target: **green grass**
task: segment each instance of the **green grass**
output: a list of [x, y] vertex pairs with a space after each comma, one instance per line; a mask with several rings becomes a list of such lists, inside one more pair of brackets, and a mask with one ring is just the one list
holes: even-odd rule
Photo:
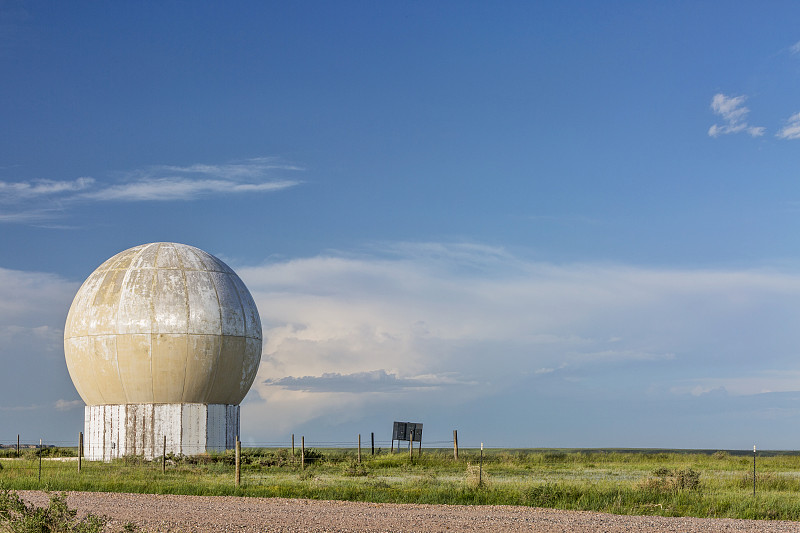
[[78, 474], [76, 459], [60, 460], [46, 457], [42, 462], [42, 481], [38, 479], [39, 457], [27, 453], [21, 458], [0, 459], [0, 488], [161, 493], [207, 495], [230, 495], [352, 500], [402, 503], [523, 505], [627, 514], [800, 520], [800, 454], [768, 452], [758, 457], [755, 498], [753, 494], [752, 457], [738, 452], [646, 450], [486, 450], [480, 471], [478, 450], [461, 450], [458, 462], [453, 459], [451, 450], [425, 450], [422, 457], [411, 462], [406, 454], [363, 455], [362, 463], [357, 463], [355, 450], [333, 449], [307, 450], [307, 466], [301, 471], [299, 457], [292, 457], [289, 451], [272, 449], [245, 449], [242, 458], [241, 487], [234, 487], [233, 453], [190, 458], [170, 457], [165, 474], [159, 461], [123, 460], [107, 463], [84, 461], [82, 473]]

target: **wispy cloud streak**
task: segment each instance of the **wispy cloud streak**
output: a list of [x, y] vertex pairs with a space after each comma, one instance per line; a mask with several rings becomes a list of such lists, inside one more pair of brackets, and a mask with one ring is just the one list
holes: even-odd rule
[[712, 111], [724, 120], [723, 124], [715, 124], [710, 127], [707, 134], [712, 137], [717, 137], [721, 135], [732, 134], [741, 132], [745, 132], [754, 137], [758, 137], [764, 135], [765, 127], [750, 126], [745, 119], [750, 110], [744, 104], [746, 96], [739, 96], [733, 97], [718, 93], [712, 98], [711, 107]]
[[776, 137], [787, 140], [800, 139], [800, 112], [790, 116], [787, 122], [776, 135]]
[[87, 177], [83, 177], [72, 181], [36, 180], [29, 182], [10, 182], [0, 181], [0, 197], [5, 202], [16, 199], [23, 198], [31, 198], [54, 195], [85, 190], [94, 184], [95, 180]]
[[135, 182], [112, 186], [95, 192], [87, 193], [82, 197], [106, 201], [184, 201], [193, 200], [199, 197], [213, 193], [222, 194], [234, 194], [248, 192], [269, 192], [294, 187], [299, 182], [288, 180], [272, 181], [264, 183], [234, 183], [222, 180], [194, 180], [183, 178], [161, 178], [159, 179], [147, 179]]
[[229, 195], [276, 192], [299, 185], [299, 180], [280, 177], [280, 173], [301, 171], [301, 167], [282, 163], [275, 158], [254, 158], [243, 161], [217, 165], [205, 164], [196, 164], [185, 166], [154, 166], [124, 174], [114, 182], [102, 181], [89, 177], [82, 177], [72, 181], [44, 180], [16, 181], [0, 181], [0, 223], [36, 223], [55, 218], [66, 213], [72, 206], [95, 202], [189, 201], [212, 195]]

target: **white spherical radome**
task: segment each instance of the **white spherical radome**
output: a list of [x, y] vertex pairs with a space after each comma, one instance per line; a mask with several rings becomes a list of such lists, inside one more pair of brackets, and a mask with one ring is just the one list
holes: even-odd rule
[[177, 243], [150, 243], [130, 248], [108, 259], [86, 279], [73, 300], [65, 324], [64, 343], [67, 366], [76, 389], [87, 405], [199, 403], [238, 405], [249, 390], [258, 369], [262, 343], [261, 323], [254, 300], [240, 278], [221, 260], [197, 248]]

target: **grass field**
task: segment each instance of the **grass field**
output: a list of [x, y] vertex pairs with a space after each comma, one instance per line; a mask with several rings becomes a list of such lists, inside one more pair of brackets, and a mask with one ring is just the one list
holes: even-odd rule
[[[240, 488], [234, 486], [233, 453], [195, 457], [169, 457], [164, 474], [160, 461], [146, 461], [135, 458], [105, 463], [84, 461], [79, 475], [76, 458], [43, 457], [40, 482], [38, 457], [33, 449], [19, 457], [0, 458], [0, 489], [35, 489], [281, 497], [352, 500], [405, 503], [522, 505], [626, 514], [800, 520], [800, 454], [788, 452], [759, 453], [757, 460], [756, 492], [753, 496], [753, 455], [739, 452], [644, 450], [569, 450], [493, 449], [485, 451], [481, 470], [478, 450], [460, 450], [458, 462], [453, 459], [452, 450], [424, 450], [422, 457], [410, 461], [407, 454], [364, 455], [360, 464], [354, 449], [308, 449], [305, 469], [301, 469], [299, 454], [294, 457], [286, 449], [243, 449]], [[68, 450], [48, 450], [49, 455], [75, 455]]]

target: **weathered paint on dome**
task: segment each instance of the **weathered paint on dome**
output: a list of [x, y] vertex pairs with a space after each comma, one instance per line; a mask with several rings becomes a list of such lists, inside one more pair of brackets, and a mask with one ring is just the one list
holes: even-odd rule
[[151, 243], [128, 249], [107, 260], [90, 275], [76, 294], [67, 317], [64, 339], [67, 367], [77, 390], [87, 405], [170, 403], [240, 404], [255, 378], [260, 359], [262, 340], [261, 322], [255, 303], [241, 279], [221, 260], [197, 248], [177, 243]]

